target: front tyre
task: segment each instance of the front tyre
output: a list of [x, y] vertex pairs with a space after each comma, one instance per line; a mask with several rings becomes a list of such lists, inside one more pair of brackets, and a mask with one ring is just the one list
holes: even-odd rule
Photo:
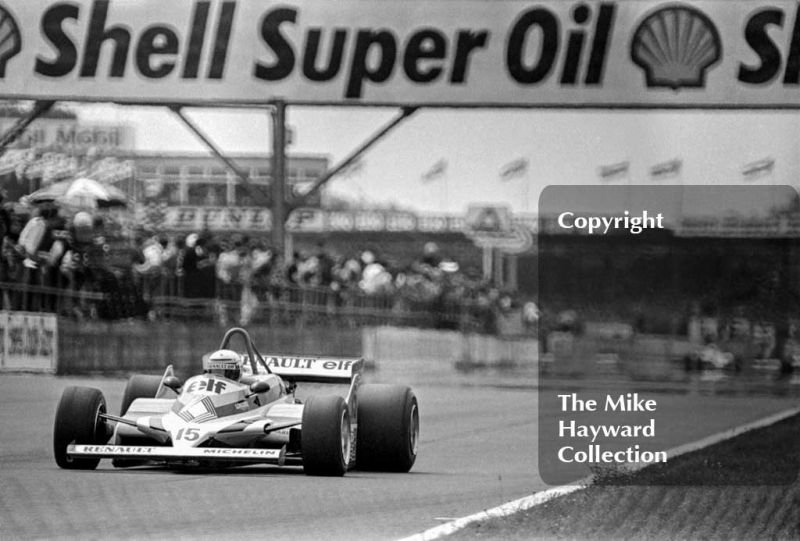
[[304, 472], [308, 475], [325, 476], [343, 476], [348, 468], [351, 451], [351, 432], [350, 419], [346, 403], [341, 396], [311, 396], [304, 405], [302, 419], [301, 442]]
[[359, 387], [357, 399], [358, 405], [357, 419], [358, 423], [356, 460], [358, 469], [363, 470], [398, 472], [409, 472], [416, 459], [418, 449], [420, 428], [418, 403], [414, 393], [409, 387], [397, 385], [373, 384], [366, 384]]
[[81, 444], [104, 444], [109, 440], [104, 419], [100, 417], [100, 413], [106, 413], [106, 403], [102, 392], [93, 388], [72, 386], [65, 389], [63, 393], [57, 409], [55, 418], [53, 443], [56, 462], [61, 468], [90, 470], [96, 468], [99, 463], [100, 459], [74, 459], [67, 456], [67, 446], [72, 443]]

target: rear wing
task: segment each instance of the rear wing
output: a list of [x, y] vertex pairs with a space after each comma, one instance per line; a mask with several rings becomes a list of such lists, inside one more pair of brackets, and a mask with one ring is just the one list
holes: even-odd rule
[[[346, 383], [350, 383], [354, 377], [362, 375], [364, 368], [364, 362], [363, 358], [295, 356], [280, 354], [261, 355], [261, 359], [271, 372], [291, 382]], [[268, 373], [260, 362], [258, 367], [259, 373]], [[247, 373], [247, 363], [244, 369]]]

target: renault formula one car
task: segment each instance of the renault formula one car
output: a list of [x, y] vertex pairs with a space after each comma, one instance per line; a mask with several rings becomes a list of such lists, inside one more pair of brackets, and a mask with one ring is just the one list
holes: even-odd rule
[[[58, 466], [68, 469], [95, 469], [102, 458], [111, 458], [113, 466], [126, 467], [143, 465], [194, 466], [213, 468], [253, 464], [301, 466], [308, 475], [342, 476], [350, 469], [408, 472], [416, 460], [419, 436], [419, 411], [416, 397], [409, 387], [394, 385], [362, 384], [363, 359], [270, 355], [260, 355], [244, 328], [231, 328], [224, 336], [219, 351], [203, 358], [204, 372], [181, 383], [169, 365], [163, 376], [132, 375], [127, 384], [119, 417], [108, 413], [102, 391], [88, 387], [68, 387], [63, 393], [55, 415], [54, 452]], [[341, 394], [312, 394], [301, 401], [298, 387], [337, 389], [336, 385], [316, 384], [339, 384]], [[244, 340], [246, 352], [240, 355], [229, 348], [232, 338], [238, 336]]]

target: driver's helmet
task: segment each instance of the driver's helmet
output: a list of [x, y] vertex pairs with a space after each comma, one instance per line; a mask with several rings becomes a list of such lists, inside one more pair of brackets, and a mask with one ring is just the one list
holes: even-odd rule
[[223, 349], [215, 352], [204, 358], [203, 365], [204, 373], [216, 374], [232, 380], [238, 381], [241, 375], [243, 363], [242, 356], [231, 350]]

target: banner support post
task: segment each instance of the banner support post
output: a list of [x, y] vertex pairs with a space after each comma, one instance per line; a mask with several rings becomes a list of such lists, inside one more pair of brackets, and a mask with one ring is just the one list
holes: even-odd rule
[[285, 253], [288, 246], [286, 239], [286, 229], [287, 207], [285, 184], [286, 160], [286, 103], [282, 101], [276, 101], [272, 110], [272, 141], [273, 145], [272, 162], [271, 209], [272, 209], [271, 240], [276, 253], [283, 254], [288, 264], [292, 256], [292, 253]]
[[22, 117], [11, 127], [0, 136], [0, 157], [4, 154], [10, 145], [14, 143], [18, 138], [27, 128], [31, 123], [41, 116], [47, 113], [56, 103], [54, 100], [37, 100], [32, 110]]

